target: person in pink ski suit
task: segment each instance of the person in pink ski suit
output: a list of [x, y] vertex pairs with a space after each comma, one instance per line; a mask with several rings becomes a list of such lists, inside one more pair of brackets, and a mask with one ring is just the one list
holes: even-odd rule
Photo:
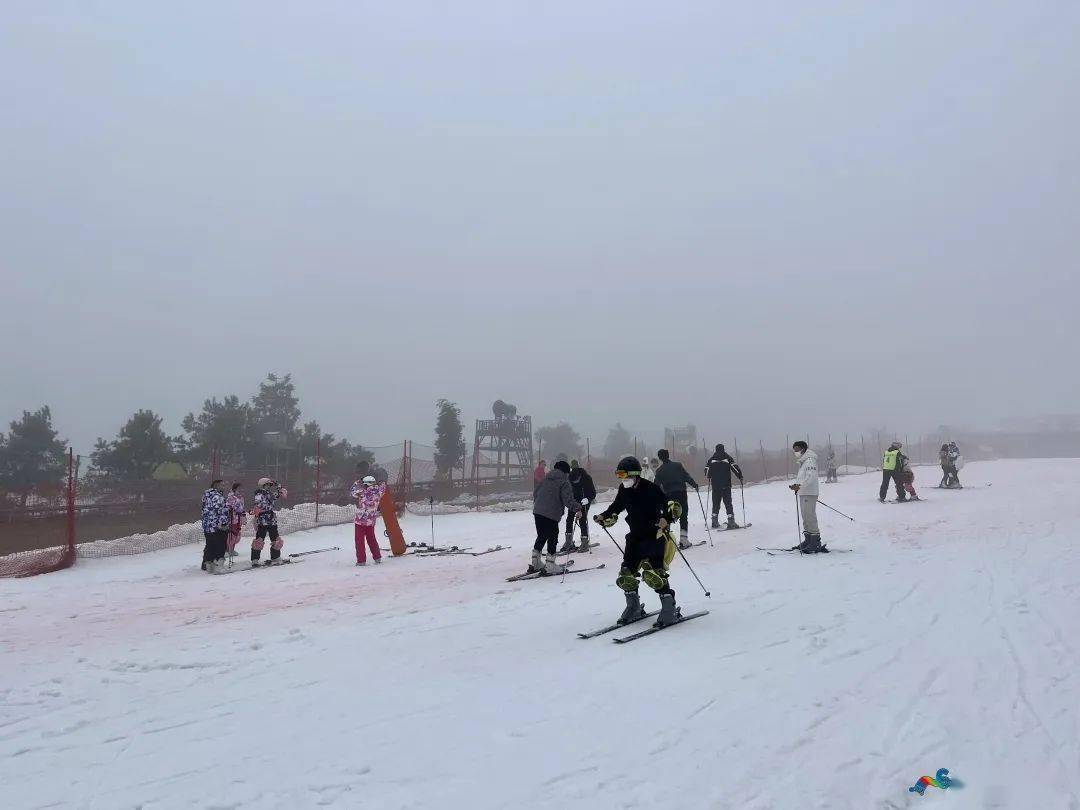
[[230, 494], [226, 497], [229, 519], [229, 524], [227, 544], [227, 552], [230, 557], [237, 556], [235, 549], [239, 541], [242, 529], [246, 522], [246, 513], [241, 482], [237, 482], [232, 485]]
[[370, 548], [375, 564], [381, 563], [382, 554], [376, 538], [375, 527], [380, 501], [388, 486], [384, 483], [377, 484], [374, 477], [369, 475], [354, 483], [351, 489], [351, 495], [357, 499], [357, 509], [354, 528], [354, 539], [356, 555], [356, 565], [361, 566], [366, 565], [365, 541]]

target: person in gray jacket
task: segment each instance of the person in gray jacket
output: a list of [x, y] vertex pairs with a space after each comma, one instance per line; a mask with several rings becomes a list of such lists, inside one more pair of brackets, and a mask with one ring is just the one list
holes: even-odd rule
[[[549, 575], [562, 573], [565, 566], [556, 564], [555, 558], [559, 528], [559, 522], [566, 510], [576, 515], [581, 509], [580, 503], [574, 498], [572, 486], [569, 479], [570, 465], [565, 461], [560, 460], [555, 463], [552, 470], [535, 487], [533, 512], [537, 535], [528, 572], [542, 572]], [[540, 555], [546, 543], [547, 553], [542, 564]]]
[[663, 491], [669, 500], [674, 500], [680, 505], [682, 512], [679, 518], [680, 524], [680, 532], [679, 547], [683, 549], [691, 547], [688, 535], [688, 513], [687, 484], [696, 490], [700, 487], [680, 462], [670, 460], [669, 452], [665, 449], [657, 450], [657, 456], [662, 464], [656, 469], [655, 482]]

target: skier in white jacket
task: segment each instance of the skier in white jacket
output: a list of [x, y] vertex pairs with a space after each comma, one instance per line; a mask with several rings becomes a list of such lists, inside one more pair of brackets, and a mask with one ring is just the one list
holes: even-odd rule
[[805, 440], [793, 442], [792, 449], [796, 459], [801, 463], [795, 481], [790, 487], [798, 495], [798, 504], [802, 520], [804, 541], [794, 548], [805, 554], [829, 552], [821, 541], [816, 511], [819, 492], [819, 481], [816, 451], [810, 450]]

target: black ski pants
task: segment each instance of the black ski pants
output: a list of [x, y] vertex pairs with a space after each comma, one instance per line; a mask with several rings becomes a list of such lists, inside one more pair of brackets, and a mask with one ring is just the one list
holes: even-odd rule
[[732, 489], [729, 485], [728, 487], [714, 487], [712, 494], [713, 499], [712, 506], [712, 517], [716, 520], [722, 502], [726, 509], [726, 514], [728, 518], [734, 518], [734, 512], [732, 494]]
[[885, 499], [887, 495], [890, 481], [894, 484], [898, 500], [906, 500], [906, 495], [904, 491], [900, 473], [898, 470], [882, 470], [883, 474], [882, 483], [879, 492], [879, 499]]
[[547, 553], [553, 555], [556, 553], [559, 528], [559, 521], [534, 513], [535, 524], [537, 533], [537, 538], [534, 544], [534, 550], [539, 552], [543, 550], [545, 543], [547, 547]]
[[688, 530], [689, 509], [688, 506], [688, 496], [686, 491], [684, 490], [665, 494], [669, 501], [676, 501], [682, 507], [682, 514], [679, 520], [680, 531], [685, 534]]
[[[587, 540], [589, 536], [588, 515], [590, 505], [582, 505], [579, 515], [578, 525], [580, 529], [580, 535], [583, 540]], [[568, 512], [566, 516], [565, 533], [568, 536], [573, 534], [575, 512]]]
[[227, 528], [212, 532], [204, 532], [205, 542], [203, 557], [203, 562], [225, 559], [226, 554], [228, 535]]
[[668, 542], [665, 536], [658, 539], [654, 536], [627, 534], [625, 538], [625, 549], [621, 567], [635, 574], [639, 572], [643, 562], [647, 562], [657, 572], [663, 572], [663, 587], [653, 589], [658, 594], [675, 594], [670, 586], [666, 573], [669, 561], [666, 557]]

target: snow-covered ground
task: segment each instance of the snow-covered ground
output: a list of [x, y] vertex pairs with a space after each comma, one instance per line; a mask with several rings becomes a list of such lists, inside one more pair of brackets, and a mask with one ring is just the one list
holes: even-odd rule
[[[359, 570], [352, 565], [352, 525], [323, 528], [287, 537], [287, 553], [337, 545], [341, 551], [305, 557], [300, 565], [214, 577], [199, 573], [194, 545], [130, 558], [81, 561], [75, 569], [33, 579], [0, 581], [0, 778], [3, 808], [658, 808], [1080, 808], [1080, 498], [1080, 466], [1073, 460], [974, 462], [964, 471], [965, 491], [937, 491], [935, 470], [919, 471], [926, 503], [880, 505], [876, 476], [857, 476], [821, 488], [824, 500], [856, 517], [854, 524], [820, 508], [824, 540], [855, 552], [821, 557], [767, 556], [753, 546], [790, 545], [796, 537], [792, 494], [780, 482], [746, 490], [751, 530], [714, 535], [716, 545], [688, 552], [713, 597], [707, 600], [681, 562], [674, 563], [673, 582], [684, 610], [710, 608], [711, 615], [627, 645], [575, 636], [614, 619], [624, 603], [613, 581], [619, 556], [608, 541], [579, 565], [605, 561], [607, 569], [558, 579], [506, 583], [527, 561], [533, 526], [527, 511], [436, 516], [439, 544], [514, 547], [485, 557], [403, 558]], [[917, 779], [945, 766], [965, 787], [909, 794]], [[430, 540], [428, 519], [408, 514], [402, 521], [409, 540]], [[694, 535], [704, 538], [699, 512]]]

